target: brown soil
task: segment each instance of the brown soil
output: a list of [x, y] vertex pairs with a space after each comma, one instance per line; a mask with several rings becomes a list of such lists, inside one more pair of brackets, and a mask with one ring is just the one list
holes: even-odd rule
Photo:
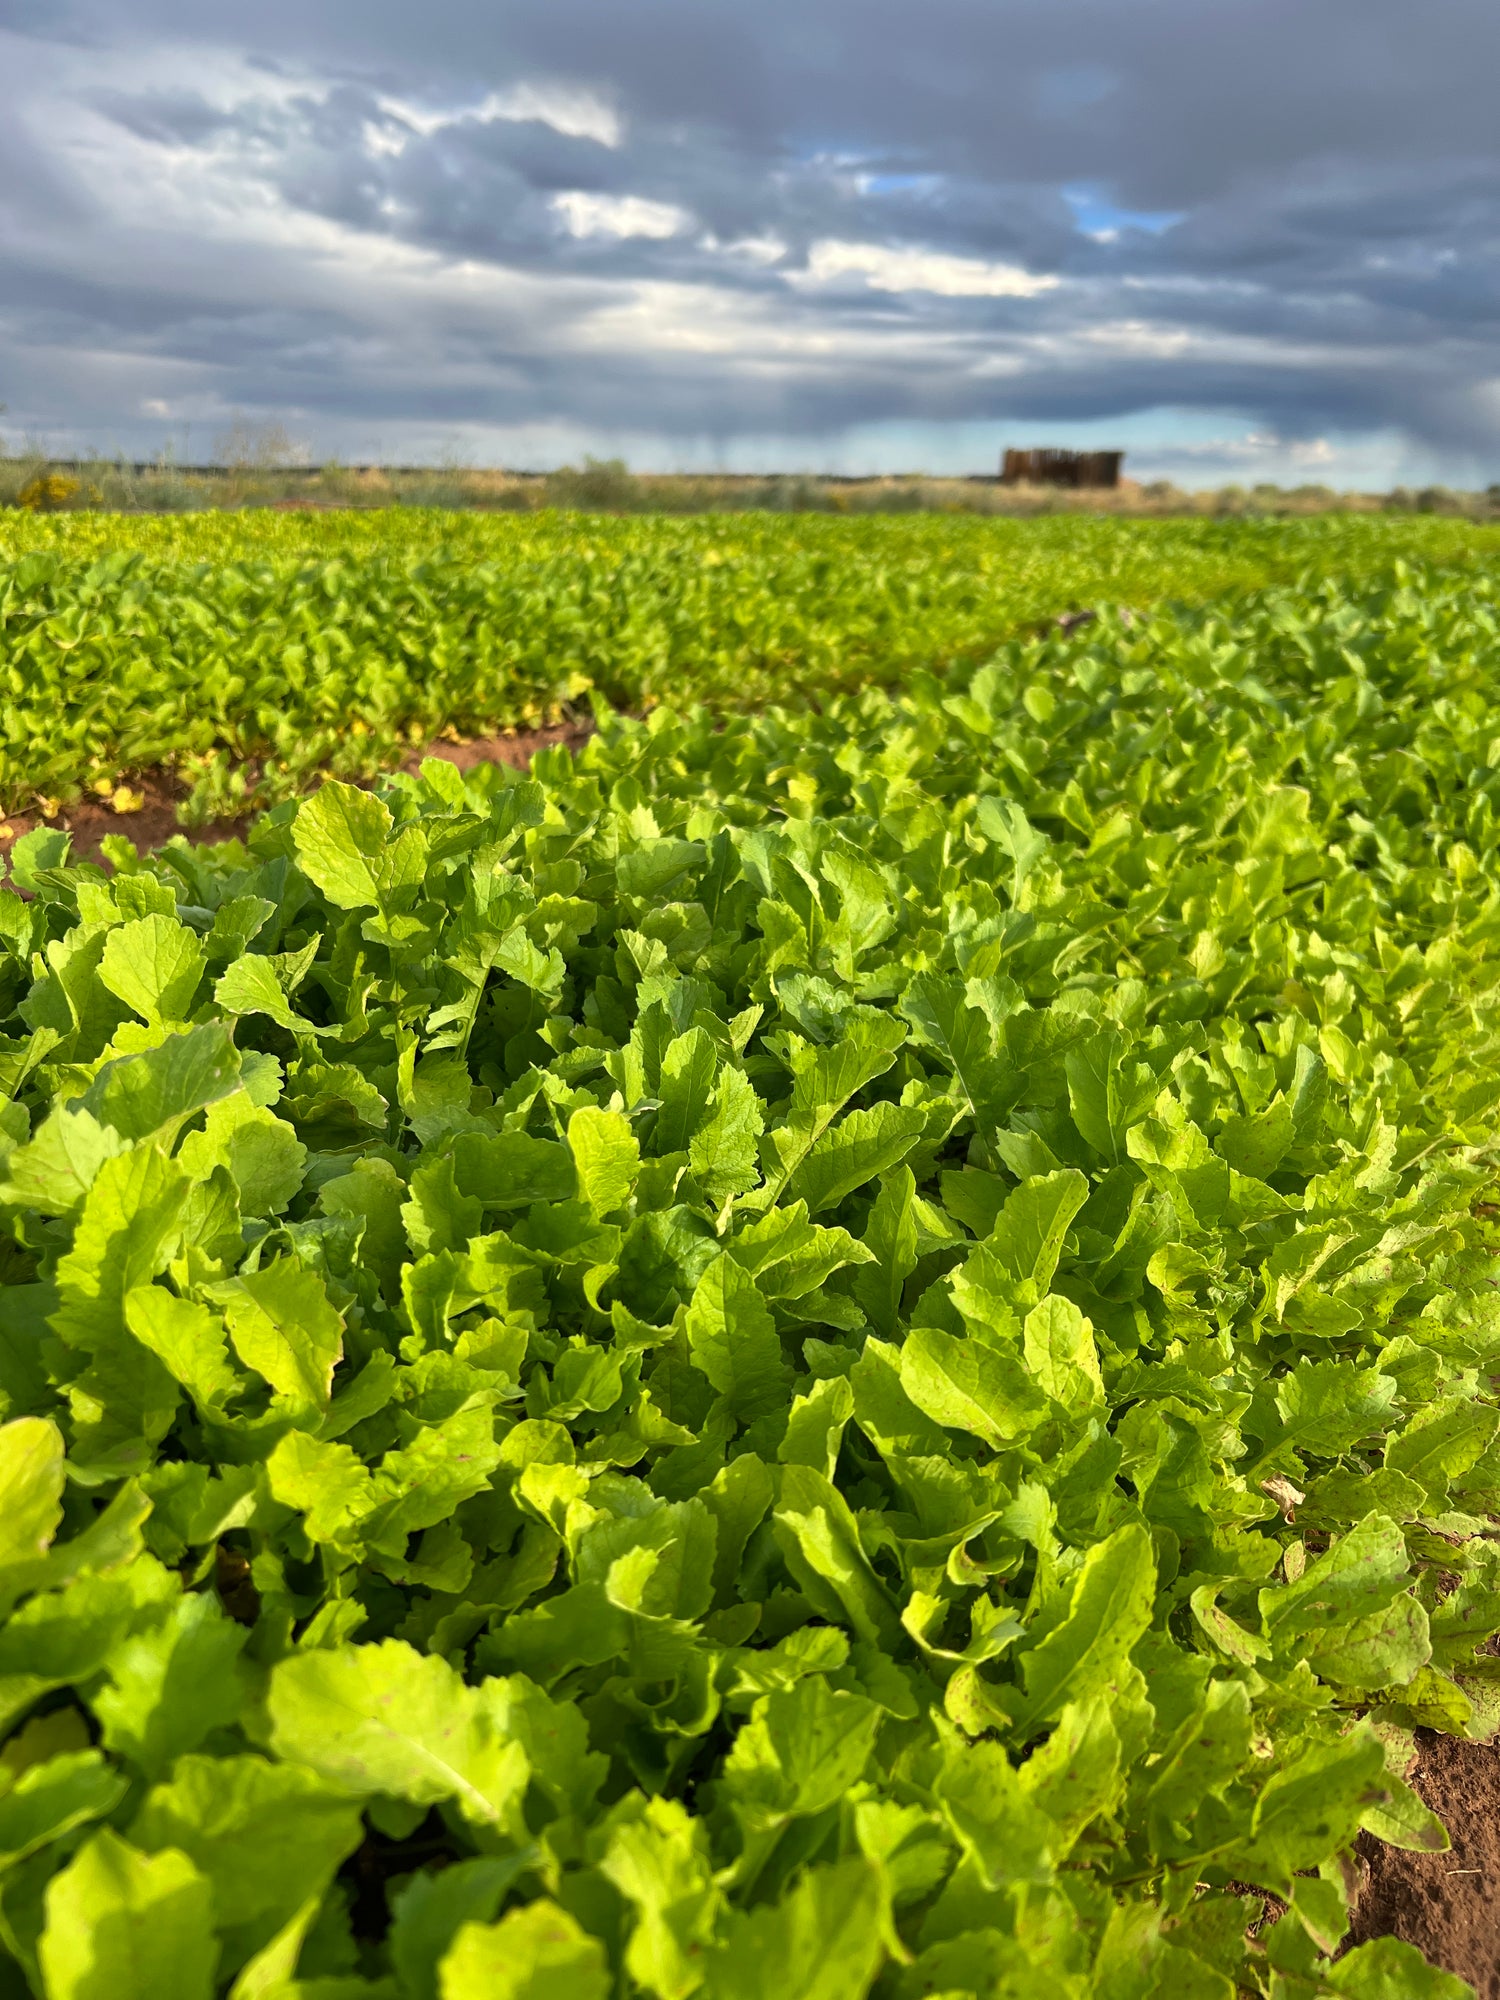
[[198, 842], [223, 841], [243, 834], [249, 823], [248, 816], [213, 822], [187, 830], [177, 822], [178, 803], [186, 796], [186, 787], [159, 772], [132, 775], [128, 781], [132, 789], [143, 795], [144, 804], [137, 810], [117, 813], [108, 802], [85, 798], [51, 816], [33, 812], [10, 814], [0, 826], [0, 855], [7, 855], [17, 839], [39, 827], [59, 828], [72, 833], [69, 861], [100, 860], [100, 843], [108, 835], [124, 835], [142, 852], [158, 849], [178, 833]]
[[439, 742], [420, 752], [413, 753], [400, 768], [415, 772], [424, 757], [435, 756], [453, 764], [461, 771], [467, 771], [482, 763], [502, 763], [516, 769], [526, 769], [537, 750], [562, 745], [575, 750], [595, 732], [592, 722], [559, 724], [535, 731], [487, 737], [459, 743]]
[[1360, 1839], [1361, 1884], [1356, 1902], [1351, 1943], [1391, 1934], [1418, 1947], [1432, 1963], [1470, 1982], [1480, 2000], [1500, 2000], [1500, 1746], [1477, 1744], [1419, 1729], [1417, 1760], [1407, 1780], [1448, 1828], [1453, 1847], [1445, 1854], [1421, 1854], [1390, 1848], [1363, 1835]]
[[[188, 790], [176, 777], [158, 770], [128, 775], [127, 784], [144, 798], [140, 809], [119, 813], [105, 801], [85, 798], [49, 817], [33, 812], [11, 814], [0, 823], [0, 855], [7, 855], [15, 840], [38, 826], [62, 827], [73, 835], [70, 860], [99, 860], [101, 842], [107, 835], [124, 835], [143, 853], [157, 849], [179, 833], [200, 844], [243, 836], [253, 815], [221, 820], [188, 830], [178, 823], [177, 811]], [[494, 736], [458, 743], [440, 741], [409, 755], [398, 768], [414, 773], [425, 756], [438, 757], [466, 771], [482, 763], [501, 763], [524, 770], [537, 750], [560, 744], [576, 749], [593, 731], [592, 724], [565, 724], [534, 731]]]

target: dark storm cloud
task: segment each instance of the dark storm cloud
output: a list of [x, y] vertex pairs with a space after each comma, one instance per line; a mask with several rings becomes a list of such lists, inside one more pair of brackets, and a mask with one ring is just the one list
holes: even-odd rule
[[719, 0], [517, 0], [502, 10], [458, 0], [267, 1], [222, 23], [188, 0], [0, 0], [13, 115], [0, 130], [0, 394], [37, 425], [134, 436], [151, 412], [292, 411], [335, 446], [352, 427], [551, 426], [662, 439], [771, 433], [825, 440], [857, 426], [1121, 423], [1153, 410], [1227, 415], [1289, 440], [1380, 432], [1447, 459], [1463, 478], [1500, 450], [1500, 166], [1491, 103], [1500, 15], [1480, 0], [1220, 0], [798, 0], [764, 0], [754, 12]]

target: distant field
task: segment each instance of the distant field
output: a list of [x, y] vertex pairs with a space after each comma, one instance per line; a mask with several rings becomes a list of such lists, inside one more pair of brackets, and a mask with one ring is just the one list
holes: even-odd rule
[[996, 646], [1071, 608], [1204, 601], [1274, 583], [1374, 580], [1398, 558], [1489, 569], [1500, 556], [1500, 527], [1447, 518], [1329, 516], [1297, 521], [728, 516], [660, 519], [553, 513], [517, 518], [403, 509], [400, 513], [0, 516], [0, 811], [49, 810], [147, 769], [181, 780], [190, 822], [296, 793], [319, 771], [365, 777], [442, 732], [464, 736], [542, 723], [599, 698], [630, 710], [698, 700], [738, 708], [814, 698], [983, 658]]

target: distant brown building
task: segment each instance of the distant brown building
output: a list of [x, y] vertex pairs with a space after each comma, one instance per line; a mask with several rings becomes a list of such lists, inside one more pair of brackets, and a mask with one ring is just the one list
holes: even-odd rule
[[1071, 488], [1113, 488], [1118, 486], [1124, 453], [1120, 451], [1083, 452], [1048, 448], [1024, 450], [1005, 449], [1000, 478], [1003, 485], [1027, 484]]

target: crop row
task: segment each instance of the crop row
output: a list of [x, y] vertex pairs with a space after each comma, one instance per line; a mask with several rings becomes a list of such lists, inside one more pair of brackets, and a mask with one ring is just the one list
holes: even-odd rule
[[1358, 581], [1406, 547], [1441, 562], [1482, 569], [1500, 546], [1500, 530], [1459, 522], [1356, 519], [1292, 523], [778, 519], [626, 520], [559, 515], [523, 520], [400, 513], [397, 517], [257, 515], [128, 520], [103, 515], [0, 520], [0, 812], [53, 808], [157, 769], [186, 786], [185, 818], [200, 821], [293, 795], [320, 772], [363, 779], [438, 736], [531, 727], [598, 698], [633, 711], [699, 698], [741, 708], [898, 682], [910, 671], [981, 659], [999, 642], [1071, 607], [1203, 600], [1308, 573]]
[[[1421, 1850], [1445, 1835], [1403, 1781], [1420, 1725], [1485, 1738], [1499, 1726], [1500, 1496], [1494, 1141], [1500, 1094], [1500, 739], [1493, 588], [1417, 571], [1362, 593], [1334, 587], [1010, 644], [977, 670], [720, 728], [705, 708], [611, 723], [582, 752], [464, 779], [440, 763], [368, 793], [334, 782], [261, 818], [247, 844], [69, 867], [61, 833], [28, 835], [1, 899], [0, 1464], [0, 1933], [15, 1989], [59, 2000], [251, 2000], [606, 2000], [840, 2000], [1455, 1995], [1466, 1989], [1387, 1939], [1335, 1956], [1348, 1927], [1343, 1862], [1358, 1830]], [[1251, 1887], [1289, 1905], [1253, 1945]]]

